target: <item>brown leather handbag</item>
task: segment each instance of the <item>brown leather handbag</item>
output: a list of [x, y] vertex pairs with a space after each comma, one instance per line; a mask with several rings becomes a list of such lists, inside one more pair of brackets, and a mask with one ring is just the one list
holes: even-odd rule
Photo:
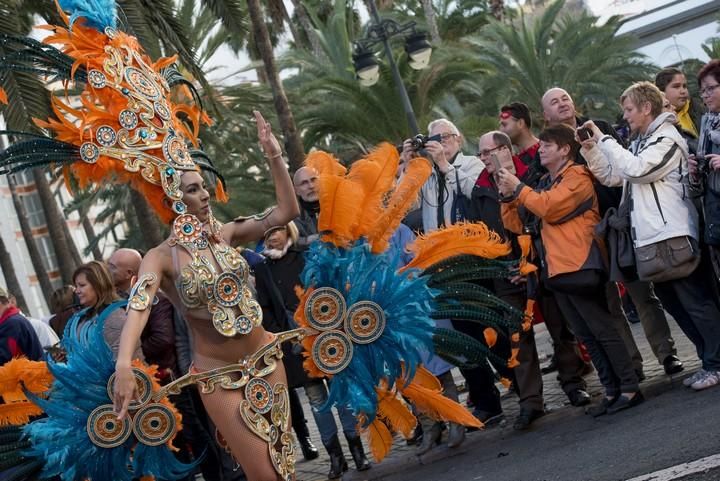
[[635, 248], [636, 265], [640, 281], [664, 282], [688, 277], [698, 266], [700, 262], [700, 253], [697, 242], [689, 236], [681, 236], [664, 240], [645, 246]]

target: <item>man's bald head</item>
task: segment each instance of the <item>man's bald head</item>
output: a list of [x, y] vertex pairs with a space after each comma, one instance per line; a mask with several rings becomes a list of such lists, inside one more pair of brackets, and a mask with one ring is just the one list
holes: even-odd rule
[[114, 285], [117, 290], [126, 292], [130, 290], [133, 277], [137, 276], [142, 260], [142, 256], [137, 250], [125, 248], [122, 248], [117, 250], [112, 254], [107, 263], [112, 276]]
[[308, 167], [302, 167], [296, 171], [293, 177], [293, 184], [295, 189], [296, 195], [306, 202], [315, 202], [319, 200], [317, 187], [318, 181], [318, 174], [315, 169]]
[[542, 98], [542, 104], [544, 117], [547, 123], [551, 126], [563, 123], [574, 126], [576, 113], [573, 99], [567, 91], [558, 87], [547, 90]]

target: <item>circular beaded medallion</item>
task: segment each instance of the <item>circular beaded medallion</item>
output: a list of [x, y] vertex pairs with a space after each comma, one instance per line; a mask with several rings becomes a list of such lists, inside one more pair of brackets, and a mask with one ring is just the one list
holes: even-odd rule
[[250, 403], [252, 409], [259, 414], [265, 414], [271, 410], [273, 403], [274, 394], [272, 388], [268, 382], [261, 378], [252, 378], [245, 387], [245, 397]]
[[111, 126], [103, 125], [97, 129], [96, 134], [96, 139], [99, 144], [105, 147], [110, 147], [114, 145], [116, 141], [117, 137], [115, 130]]
[[157, 101], [153, 103], [155, 111], [162, 120], [169, 121], [171, 118], [171, 113], [169, 109], [165, 103], [160, 101]]
[[202, 230], [200, 221], [193, 214], [183, 214], [176, 218], [173, 224], [173, 232], [180, 242], [185, 243], [192, 242], [200, 238]]
[[173, 135], [168, 135], [163, 142], [163, 153], [166, 160], [176, 165], [183, 166], [190, 165], [192, 164], [192, 160], [185, 144], [181, 139]]
[[120, 124], [123, 128], [128, 129], [134, 129], [138, 124], [138, 117], [136, 113], [131, 110], [124, 109], [126, 110], [121, 111], [118, 118]]
[[237, 334], [245, 335], [250, 333], [254, 327], [253, 323], [249, 317], [244, 315], [239, 315], [235, 320], [234, 325], [234, 329]]
[[174, 414], [168, 407], [163, 404], [157, 403], [151, 403], [141, 409], [134, 415], [132, 429], [138, 441], [146, 445], [153, 446], [157, 446], [165, 443], [172, 438], [176, 431], [176, 423]]
[[308, 298], [305, 307], [305, 315], [311, 327], [320, 330], [324, 330], [333, 329], [341, 325], [346, 311], [346, 306], [345, 299], [339, 291], [333, 288], [327, 287], [321, 287], [312, 292]]
[[144, 97], [150, 100], [155, 101], [160, 99], [161, 95], [159, 88], [155, 85], [153, 81], [149, 79], [145, 73], [134, 67], [126, 67], [124, 72], [126, 80], [135, 91]]
[[232, 307], [238, 304], [241, 299], [241, 292], [242, 282], [234, 272], [225, 272], [216, 278], [214, 289], [214, 295], [218, 303], [219, 304], [224, 307]]
[[[137, 368], [131, 368], [136, 382], [138, 395], [136, 399], [131, 400], [128, 409], [132, 411], [137, 409], [148, 402], [149, 402], [152, 395], [152, 381], [145, 372]], [[115, 373], [113, 373], [109, 379], [107, 385], [107, 392], [110, 399], [114, 399], [114, 389]]]
[[99, 156], [99, 149], [96, 145], [91, 142], [86, 142], [81, 145], [79, 150], [81, 159], [87, 163], [95, 163]]
[[312, 347], [312, 356], [313, 360], [319, 369], [327, 374], [337, 374], [346, 368], [352, 360], [353, 348], [351, 341], [342, 331], [333, 330], [324, 332], [318, 335]]
[[86, 424], [86, 431], [91, 442], [95, 445], [102, 448], [113, 448], [122, 445], [129, 437], [132, 432], [130, 421], [127, 416], [121, 421], [119, 421], [112, 405], [100, 405], [89, 414]]
[[88, 82], [92, 87], [97, 88], [103, 88], [107, 85], [107, 81], [106, 77], [102, 71], [95, 69], [93, 69], [88, 72], [87, 76]]
[[383, 310], [378, 304], [371, 301], [359, 301], [351, 306], [348, 310], [344, 325], [347, 333], [354, 342], [360, 344], [368, 344], [373, 342], [381, 336], [384, 330], [386, 323], [385, 315]]

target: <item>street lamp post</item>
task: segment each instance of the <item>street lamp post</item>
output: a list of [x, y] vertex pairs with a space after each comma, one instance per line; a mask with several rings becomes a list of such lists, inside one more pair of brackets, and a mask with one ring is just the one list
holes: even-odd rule
[[399, 94], [408, 123], [413, 135], [420, 134], [416, 118], [407, 92], [397, 66], [388, 40], [397, 35], [408, 33], [405, 49], [410, 58], [410, 66], [415, 69], [421, 69], [427, 66], [431, 53], [431, 47], [425, 34], [415, 30], [416, 22], [400, 24], [390, 19], [381, 19], [374, 0], [368, 2], [373, 23], [369, 28], [365, 37], [355, 42], [355, 52], [353, 56], [355, 70], [362, 86], [370, 86], [377, 82], [379, 75], [379, 66], [371, 48], [379, 43], [383, 44], [384, 51], [391, 69], [396, 87]]

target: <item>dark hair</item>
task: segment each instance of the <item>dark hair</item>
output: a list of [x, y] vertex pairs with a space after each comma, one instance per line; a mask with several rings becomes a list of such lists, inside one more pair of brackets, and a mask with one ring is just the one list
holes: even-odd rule
[[52, 293], [50, 300], [50, 310], [52, 314], [58, 314], [72, 306], [75, 302], [74, 295], [74, 287], [69, 285], [64, 285]]
[[512, 103], [502, 106], [500, 110], [502, 113], [507, 112], [516, 119], [524, 121], [529, 130], [532, 126], [532, 122], [529, 107], [525, 103], [519, 102], [512, 102]]
[[540, 133], [539, 138], [542, 141], [555, 143], [561, 148], [566, 146], [570, 146], [569, 159], [576, 159], [581, 145], [575, 140], [575, 129], [566, 124], [559, 124], [557, 125], [547, 127]]
[[655, 79], [655, 84], [660, 91], [664, 92], [668, 85], [672, 82], [673, 78], [677, 75], [684, 75], [683, 71], [675, 67], [668, 67], [661, 70], [656, 74]]
[[720, 82], [720, 60], [714, 59], [709, 62], [704, 66], [700, 70], [697, 76], [698, 84], [699, 86], [701, 82], [705, 77], [712, 76], [716, 82]]
[[77, 268], [73, 274], [73, 283], [80, 274], [85, 275], [89, 284], [92, 286], [97, 296], [96, 306], [90, 306], [94, 308], [107, 305], [119, 299], [114, 286], [111, 275], [104, 263], [93, 260]]

